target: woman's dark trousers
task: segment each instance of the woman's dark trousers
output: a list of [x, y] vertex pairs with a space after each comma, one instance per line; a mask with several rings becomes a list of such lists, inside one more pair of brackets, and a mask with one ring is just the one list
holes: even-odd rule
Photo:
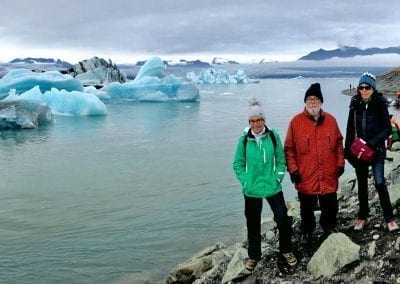
[[[388, 222], [394, 220], [393, 209], [391, 203], [384, 176], [384, 161], [380, 162], [377, 162], [372, 165], [372, 172], [374, 177], [375, 183], [375, 187], [378, 193], [379, 197], [380, 203], [385, 221]], [[366, 219], [369, 215], [368, 192], [368, 178], [369, 170], [368, 166], [358, 165], [355, 169], [356, 175], [357, 177], [358, 187], [359, 209], [358, 218], [362, 219]]]
[[[245, 197], [245, 214], [247, 223], [248, 239], [248, 254], [249, 258], [257, 261], [261, 259], [262, 252], [261, 249], [261, 216], [263, 200], [262, 198]], [[281, 253], [291, 252], [292, 248], [291, 243], [292, 229], [290, 220], [287, 214], [287, 210], [282, 191], [272, 196], [266, 198], [274, 215], [274, 220], [277, 225], [279, 233], [279, 248]]]

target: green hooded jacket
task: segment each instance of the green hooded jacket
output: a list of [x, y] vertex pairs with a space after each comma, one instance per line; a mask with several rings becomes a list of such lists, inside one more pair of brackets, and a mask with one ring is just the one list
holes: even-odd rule
[[[249, 129], [247, 127], [239, 138], [233, 162], [233, 169], [237, 178], [242, 186], [243, 195], [250, 197], [262, 198], [272, 196], [281, 191], [282, 189], [281, 183], [284, 177], [286, 166], [286, 162], [281, 140], [277, 131], [268, 129], [266, 126], [265, 131], [261, 137], [259, 145]], [[274, 135], [276, 139], [276, 146], [275, 148], [270, 135]], [[248, 140], [246, 144], [246, 151], [243, 142], [246, 136]]]

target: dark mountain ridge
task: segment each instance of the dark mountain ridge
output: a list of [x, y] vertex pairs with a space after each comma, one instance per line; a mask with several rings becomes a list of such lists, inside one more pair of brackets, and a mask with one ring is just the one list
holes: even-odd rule
[[306, 55], [297, 60], [310, 60], [319, 61], [329, 59], [336, 57], [342, 58], [346, 58], [358, 56], [364, 56], [380, 54], [400, 54], [400, 46], [396, 47], [378, 48], [376, 47], [364, 49], [360, 49], [356, 47], [346, 46], [332, 50], [325, 50], [321, 48]]
[[10, 61], [9, 64], [50, 64], [59, 65], [57, 66], [68, 68], [72, 66], [69, 62], [63, 61], [59, 59], [55, 60], [52, 58], [40, 58], [28, 57], [26, 58], [17, 58]]

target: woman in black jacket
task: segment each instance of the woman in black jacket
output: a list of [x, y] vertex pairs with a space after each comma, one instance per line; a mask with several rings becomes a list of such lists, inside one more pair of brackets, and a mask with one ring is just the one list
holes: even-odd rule
[[371, 166], [375, 182], [375, 187], [378, 193], [385, 221], [389, 231], [395, 231], [399, 228], [394, 218], [393, 211], [384, 175], [384, 163], [386, 156], [386, 151], [385, 142], [391, 132], [391, 128], [387, 106], [385, 98], [376, 90], [376, 84], [375, 77], [369, 73], [364, 73], [360, 78], [356, 95], [352, 97], [350, 107], [347, 124], [345, 144], [345, 157], [355, 169], [358, 185], [359, 210], [358, 214], [358, 218], [354, 227], [355, 230], [362, 230], [366, 224], [369, 213], [368, 198], [368, 181], [369, 165], [364, 164], [352, 156], [349, 150], [355, 138], [355, 133], [360, 138], [367, 142], [367, 145], [374, 149], [376, 154]]

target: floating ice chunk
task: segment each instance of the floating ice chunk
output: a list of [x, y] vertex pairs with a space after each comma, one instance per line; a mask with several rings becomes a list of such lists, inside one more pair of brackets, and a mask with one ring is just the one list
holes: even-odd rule
[[107, 93], [108, 97], [103, 95], [99, 97], [103, 100], [119, 101], [164, 102], [174, 101], [179, 102], [191, 102], [199, 100], [199, 89], [194, 85], [186, 81], [182, 78], [171, 75], [165, 76], [164, 74], [165, 70], [164, 63], [157, 57], [155, 57], [150, 59], [141, 67], [135, 80], [122, 84], [117, 82], [111, 83], [101, 89], [103, 91]]
[[250, 79], [246, 74], [243, 69], [238, 69], [235, 75], [230, 75], [227, 70], [222, 69], [218, 70], [212, 68], [210, 69], [203, 70], [197, 75], [193, 72], [188, 72], [186, 76], [187, 79], [196, 84], [233, 84], [254, 83], [258, 83], [259, 80]]
[[53, 122], [53, 117], [50, 109], [48, 106], [44, 105], [37, 101], [15, 100], [0, 101], [0, 130], [13, 129], [27, 129], [36, 128]]
[[19, 95], [11, 94], [4, 100], [29, 100], [43, 102], [50, 108], [53, 114], [64, 115], [85, 116], [107, 115], [107, 109], [104, 104], [96, 95], [77, 91], [72, 91], [60, 90], [53, 88], [49, 91], [42, 93], [38, 86], [37, 86]]
[[78, 80], [67, 74], [62, 74], [57, 71], [36, 72], [26, 69], [15, 69], [6, 74], [0, 81], [0, 99], [6, 97], [11, 89], [15, 89], [17, 94], [20, 94], [31, 89], [38, 85], [43, 92], [51, 90], [53, 88], [59, 89], [59, 90], [63, 89], [67, 91], [82, 91], [83, 89], [82, 83]]

